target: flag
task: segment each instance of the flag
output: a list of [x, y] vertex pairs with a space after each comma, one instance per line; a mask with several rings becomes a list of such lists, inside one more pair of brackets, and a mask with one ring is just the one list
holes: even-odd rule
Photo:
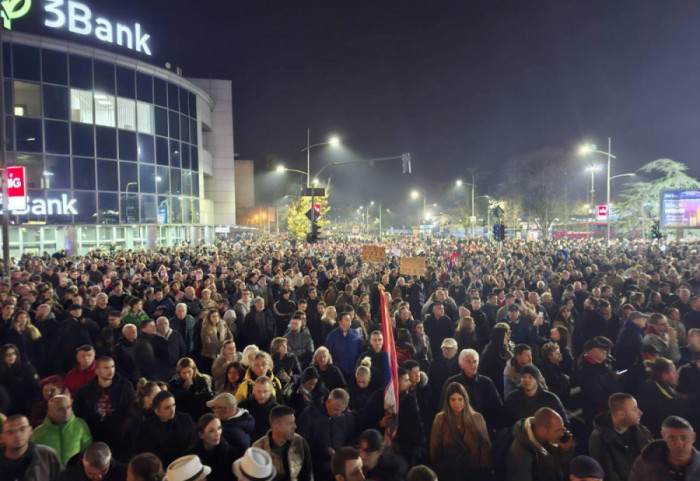
[[384, 406], [385, 412], [389, 412], [397, 416], [399, 408], [399, 392], [396, 351], [390, 314], [388, 303], [384, 287], [380, 285], [380, 304], [382, 323], [382, 331], [384, 339], [383, 349], [386, 359], [383, 370]]

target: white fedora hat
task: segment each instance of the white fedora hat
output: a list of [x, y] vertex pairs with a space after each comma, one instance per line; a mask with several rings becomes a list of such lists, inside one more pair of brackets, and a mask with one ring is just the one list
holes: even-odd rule
[[244, 456], [240, 458], [233, 463], [233, 473], [240, 479], [251, 481], [268, 481], [273, 479], [276, 475], [276, 470], [272, 462], [271, 456], [265, 451], [259, 448], [251, 447], [246, 450]]
[[189, 455], [177, 459], [168, 466], [165, 479], [167, 481], [194, 481], [202, 479], [211, 473], [211, 468], [202, 464], [200, 458], [195, 455]]

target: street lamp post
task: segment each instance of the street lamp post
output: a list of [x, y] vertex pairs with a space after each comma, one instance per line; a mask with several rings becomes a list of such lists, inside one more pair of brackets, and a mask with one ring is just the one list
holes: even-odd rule
[[598, 150], [596, 145], [593, 144], [584, 146], [580, 149], [582, 153], [599, 153], [607, 156], [607, 176], [606, 213], [606, 234], [607, 244], [610, 245], [610, 192], [611, 170], [611, 160], [617, 158], [611, 154], [611, 136], [608, 139], [608, 148], [607, 152]]
[[457, 180], [456, 183], [457, 186], [461, 186], [464, 184], [471, 186], [471, 213], [470, 224], [471, 238], [475, 237], [474, 229], [475, 231], [475, 225], [472, 221], [475, 217], [475, 191], [474, 176], [474, 172], [472, 169], [472, 183], [461, 181], [463, 180]]

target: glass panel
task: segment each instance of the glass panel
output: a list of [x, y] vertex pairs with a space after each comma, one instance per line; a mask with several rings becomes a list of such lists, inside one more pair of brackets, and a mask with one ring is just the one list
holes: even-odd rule
[[9, 115], [14, 115], [13, 92], [13, 81], [9, 79], [5, 79], [4, 83], [5, 95], [5, 113]]
[[187, 196], [191, 195], [192, 191], [192, 180], [191, 171], [187, 170], [182, 170], [182, 194]]
[[[47, 221], [47, 217], [46, 215], [48, 208], [47, 204], [45, 201], [45, 190], [28, 189], [28, 209], [22, 212], [14, 211], [11, 212], [11, 219], [17, 224], [25, 224], [29, 222], [34, 222], [43, 223]], [[52, 193], [52, 197], [56, 197], [60, 199], [60, 192]], [[51, 209], [52, 213], [55, 212], [55, 204], [51, 203]], [[70, 218], [61, 217], [65, 221], [70, 221]], [[56, 219], [56, 216], [52, 215], [50, 218]], [[50, 219], [48, 223], [52, 223]], [[11, 233], [14, 229], [10, 229]]]
[[169, 208], [169, 197], [165, 196], [157, 196], [158, 208], [158, 224], [168, 224], [170, 215]]
[[98, 176], [97, 174], [98, 182], [98, 189], [101, 191], [117, 191], [119, 186], [118, 164], [114, 161], [102, 160], [98, 159], [97, 162]]
[[170, 182], [169, 169], [166, 167], [162, 167], [158, 166], [156, 169], [156, 185], [157, 193], [164, 194], [170, 193], [169, 189], [170, 187]]
[[[75, 205], [75, 209], [77, 213], [74, 217], [74, 223], [81, 224], [95, 224], [97, 221], [97, 215], [96, 196], [95, 192], [84, 192], [74, 191], [73, 198], [76, 200]], [[86, 235], [85, 240], [94, 240], [96, 235], [93, 228], [88, 230], [84, 229], [82, 233]]]
[[117, 67], [117, 95], [120, 97], [125, 97], [131, 99], [135, 99], [135, 71], [124, 67]]
[[156, 137], [156, 160], [157, 164], [167, 166], [169, 165], [168, 157], [169, 151], [169, 147], [167, 139], [160, 137]]
[[193, 171], [198, 172], [199, 170], [198, 155], [199, 151], [198, 147], [193, 147], [191, 150], [191, 167]]
[[155, 160], [154, 141], [154, 137], [149, 135], [142, 134], [138, 134], [138, 158], [139, 162], [143, 162], [153, 164]]
[[188, 91], [183, 88], [180, 88], [180, 113], [183, 114], [188, 115], [189, 111]]
[[[73, 198], [70, 191], [64, 191], [52, 190], [47, 192], [47, 200], [46, 204], [47, 220], [47, 224], [67, 224], [72, 222], [72, 212], [67, 208], [67, 214], [63, 209], [63, 202], [64, 198], [68, 203]], [[72, 207], [77, 210], [81, 207], [77, 203], [72, 203]]]
[[192, 172], [192, 195], [195, 197], [199, 197], [200, 193], [199, 186], [199, 174], [196, 172]]
[[168, 108], [175, 111], [179, 111], [179, 95], [178, 86], [172, 83], [168, 83]]
[[94, 73], [95, 91], [111, 95], [112, 96], [116, 94], [115, 83], [115, 69], [113, 64], [110, 64], [99, 61], [94, 61]]
[[174, 140], [170, 140], [170, 165], [173, 167], [181, 167], [180, 147], [180, 143]]
[[116, 100], [114, 96], [103, 93], [94, 93], [95, 105], [94, 104], [95, 111], [95, 124], [108, 127], [116, 127]]
[[17, 151], [34, 152], [42, 152], [42, 130], [41, 119], [35, 118], [16, 117], [16, 136], [15, 143]]
[[46, 166], [43, 175], [43, 182], [42, 186], [47, 189], [71, 189], [71, 163], [69, 157], [46, 155]]
[[169, 135], [171, 139], [180, 139], [179, 122], [179, 116], [176, 112], [168, 111], [169, 125]]
[[3, 72], [6, 77], [10, 77], [12, 70], [12, 45], [8, 42], [2, 42], [3, 54]]
[[195, 120], [190, 120], [190, 140], [192, 144], [197, 145], [198, 145], [197, 123], [197, 121]]
[[157, 212], [156, 195], [142, 195], [140, 201], [141, 199], [141, 223], [157, 223]]
[[118, 132], [119, 142], [119, 156], [120, 160], [137, 161], [137, 148], [136, 135], [134, 132], [130, 132], [121, 130]]
[[55, 237], [56, 231], [53, 229], [45, 229], [44, 232], [44, 239], [45, 243], [46, 241], [55, 242]]
[[155, 76], [153, 80], [154, 84], [154, 102], [155, 104], [163, 107], [167, 107], [167, 85], [165, 81]]
[[140, 174], [139, 183], [140, 193], [155, 193], [155, 186], [156, 182], [155, 175], [155, 166], [146, 164], [139, 165]]
[[137, 102], [137, 119], [138, 131], [144, 133], [153, 134], [155, 129], [154, 122], [154, 107], [150, 104], [143, 102]]
[[46, 153], [66, 154], [66, 155], [70, 154], [70, 144], [69, 123], [67, 122], [45, 120], [44, 124], [45, 134], [45, 149]]
[[43, 88], [44, 110], [44, 116], [47, 118], [66, 120], [70, 120], [70, 107], [69, 92], [67, 88], [58, 86], [44, 85]]
[[179, 169], [171, 168], [170, 172], [170, 176], [171, 194], [174, 195], [179, 195], [182, 193], [181, 184], [181, 170]]
[[75, 123], [71, 124], [72, 134], [72, 151], [73, 155], [95, 157], [94, 140], [94, 129], [93, 125], [89, 125]]
[[95, 190], [96, 183], [95, 176], [95, 158], [89, 158], [73, 157], [73, 188], [83, 190]]
[[[97, 212], [98, 216], [97, 222], [101, 224], [119, 224], [119, 195], [115, 193], [99, 193], [98, 195], [98, 208]], [[111, 237], [111, 229], [101, 229], [102, 240], [109, 240]]]
[[182, 201], [180, 197], [171, 197], [171, 223], [182, 223]]
[[96, 241], [97, 237], [97, 232], [96, 234], [97, 228], [95, 227], [86, 227], [80, 229], [80, 237], [81, 241], [92, 241], [92, 242]]
[[117, 98], [118, 116], [118, 125], [120, 129], [132, 130], [136, 130], [136, 101], [119, 97]]
[[185, 223], [191, 223], [191, 202], [189, 198], [183, 197], [182, 200], [182, 222]]
[[102, 158], [117, 159], [117, 141], [116, 130], [112, 128], [97, 126], [96, 129], [96, 138], [97, 156]]
[[161, 135], [164, 137], [168, 137], [168, 111], [159, 107], [155, 107], [155, 112], [156, 134]]
[[192, 208], [192, 222], [195, 224], [199, 224], [200, 222], [199, 199], [193, 199], [192, 202], [193, 207]]
[[54, 84], [67, 85], [68, 81], [68, 65], [67, 56], [65, 53], [47, 49], [43, 49], [41, 56], [42, 56], [42, 73], [44, 82]]
[[120, 190], [124, 192], [134, 193], [138, 193], [138, 168], [136, 163], [124, 162], [119, 162], [120, 180]]
[[[28, 46], [17, 44], [13, 44], [13, 53], [12, 57], [14, 78], [20, 79], [40, 81], [40, 50], [35, 47]], [[4, 75], [8, 75], [7, 71]]]
[[6, 128], [7, 150], [10, 151], [14, 150], [14, 136], [13, 121], [13, 117], [9, 116], [6, 116], [6, 124], [5, 122]]
[[152, 83], [153, 77], [149, 75], [139, 72], [136, 73], [137, 89], [137, 99], [144, 102], [153, 103], [153, 85]]
[[92, 59], [75, 55], [70, 55], [69, 60], [70, 86], [81, 89], [92, 90], [93, 88], [92, 73]]
[[189, 144], [182, 143], [181, 146], [181, 154], [182, 168], [185, 169], [189, 169], [191, 168], [190, 157], [190, 148]]
[[120, 202], [121, 222], [127, 224], [135, 224], [139, 222], [139, 206], [138, 202], [139, 198], [138, 194], [132, 193], [120, 194]]
[[17, 159], [14, 165], [26, 167], [26, 180], [25, 180], [27, 189], [38, 189], [42, 188], [43, 162], [40, 155], [18, 154]]
[[18, 116], [41, 117], [41, 90], [39, 84], [18, 81], [14, 81], [14, 114]]
[[76, 122], [88, 123], [93, 124], [93, 96], [92, 92], [75, 89], [71, 89], [71, 120]]
[[195, 94], [190, 92], [189, 95], [189, 116], [196, 120], [197, 118], [196, 100], [196, 96]]
[[189, 131], [189, 120], [187, 116], [181, 115], [180, 118], [180, 128], [181, 140], [186, 141], [184, 142], [189, 142], [190, 138]]

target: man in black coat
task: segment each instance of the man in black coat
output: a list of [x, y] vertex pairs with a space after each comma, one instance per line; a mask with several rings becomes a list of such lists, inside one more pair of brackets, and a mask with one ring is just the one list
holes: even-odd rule
[[639, 386], [636, 396], [643, 414], [642, 420], [653, 436], [660, 436], [662, 423], [669, 415], [677, 415], [688, 419], [694, 407], [695, 400], [681, 398], [675, 389], [678, 383], [678, 373], [673, 363], [667, 359], [660, 357], [651, 365], [651, 376]]
[[170, 323], [167, 317], [161, 316], [156, 321], [156, 330], [158, 335], [166, 340], [166, 346], [167, 358], [163, 361], [161, 374], [164, 380], [168, 380], [175, 374], [175, 370], [178, 360], [186, 356], [186, 349], [182, 335], [178, 332], [170, 328]]
[[442, 302], [435, 300], [432, 304], [432, 313], [425, 319], [424, 324], [425, 330], [430, 340], [432, 352], [437, 353], [440, 349], [441, 343], [447, 338], [454, 338], [455, 324], [450, 318], [445, 315], [445, 308]]
[[630, 313], [627, 319], [624, 323], [617, 337], [614, 352], [616, 359], [616, 366], [618, 370], [623, 370], [631, 368], [640, 354], [643, 343], [644, 332], [649, 315], [635, 311]]
[[83, 306], [74, 304], [68, 307], [68, 315], [66, 319], [59, 324], [57, 338], [55, 341], [55, 359], [57, 366], [58, 372], [65, 373], [73, 367], [74, 361], [75, 351], [78, 347], [86, 344], [90, 344], [94, 345], [100, 334], [100, 327], [92, 320], [83, 316]]
[[140, 428], [136, 440], [134, 451], [138, 453], [145, 452], [150, 452], [159, 457], [165, 467], [176, 459], [186, 454], [188, 450], [195, 440], [195, 426], [189, 414], [176, 412], [176, 405], [174, 395], [167, 391], [161, 391], [153, 398], [153, 407], [154, 415], [148, 418]]
[[59, 477], [59, 481], [91, 481], [95, 479], [99, 479], [105, 481], [125, 481], [127, 474], [127, 469], [125, 465], [116, 461], [113, 457], [110, 449], [107, 444], [101, 442], [97, 442], [92, 444], [86, 449], [84, 453], [73, 456], [68, 462], [65, 469]]
[[534, 415], [537, 410], [544, 407], [550, 408], [560, 415], [565, 425], [569, 424], [568, 416], [559, 398], [554, 394], [544, 388], [541, 384], [542, 376], [538, 368], [531, 364], [525, 364], [520, 371], [520, 384], [508, 394], [504, 403], [504, 409], [507, 419], [507, 425], [513, 424], [520, 419], [526, 418]]
[[96, 360], [96, 377], [78, 390], [74, 400], [74, 411], [76, 415], [86, 421], [95, 441], [102, 441], [111, 446], [118, 446], [122, 422], [127, 417], [129, 405], [134, 400], [134, 390], [130, 382], [120, 376], [116, 373], [114, 360], [109, 357], [102, 357]]
[[272, 395], [272, 388], [270, 380], [267, 376], [261, 376], [256, 379], [252, 389], [252, 395], [245, 399], [240, 404], [240, 408], [246, 409], [254, 419], [255, 423], [251, 438], [254, 441], [264, 436], [270, 428], [269, 421], [269, 414], [273, 407], [277, 404], [275, 396]]
[[593, 418], [606, 410], [609, 396], [620, 390], [618, 385], [615, 374], [606, 362], [608, 357], [608, 346], [602, 343], [595, 337], [584, 344], [584, 354], [579, 361], [577, 377], [581, 388], [581, 394], [583, 405], [583, 416], [588, 427], [592, 427]]
[[459, 365], [462, 371], [461, 373], [447, 379], [443, 387], [441, 396], [439, 406], [444, 406], [446, 388], [450, 383], [455, 382], [462, 384], [465, 388], [469, 398], [469, 402], [473, 409], [483, 415], [488, 426], [492, 430], [503, 426], [503, 406], [502, 401], [494, 384], [488, 377], [478, 374], [479, 354], [475, 351], [471, 349], [464, 349], [459, 355]]
[[603, 316], [598, 310], [598, 300], [594, 298], [590, 297], [583, 302], [584, 312], [581, 318], [577, 323], [577, 327], [574, 331], [573, 338], [574, 355], [578, 356], [583, 353], [584, 345], [587, 341], [599, 336], [604, 336], [606, 332], [606, 322]]
[[244, 346], [254, 344], [264, 349], [270, 346], [272, 340], [276, 335], [276, 327], [274, 317], [271, 311], [266, 308], [264, 300], [260, 297], [256, 297], [253, 302], [253, 307], [246, 317], [239, 331], [240, 338], [237, 342]]
[[460, 370], [457, 353], [458, 347], [456, 340], [452, 338], [447, 338], [442, 341], [441, 348], [441, 355], [435, 357], [431, 363], [428, 372], [428, 384], [435, 398], [440, 393], [441, 393], [446, 380], [450, 377], [458, 374]]
[[508, 349], [508, 345], [510, 338], [510, 329], [505, 323], [501, 323], [493, 328], [490, 333], [490, 341], [483, 349], [479, 364], [479, 373], [486, 376], [492, 380], [498, 391], [501, 398], [504, 398], [504, 388], [503, 375], [507, 361], [512, 355]]
[[605, 472], [607, 481], [623, 481], [628, 479], [633, 463], [644, 447], [653, 440], [653, 436], [645, 426], [640, 423], [642, 413], [638, 408], [636, 399], [632, 395], [621, 393], [611, 395], [608, 402], [609, 410], [596, 416], [594, 423], [595, 428], [588, 439], [589, 452], [591, 456], [598, 461]]

